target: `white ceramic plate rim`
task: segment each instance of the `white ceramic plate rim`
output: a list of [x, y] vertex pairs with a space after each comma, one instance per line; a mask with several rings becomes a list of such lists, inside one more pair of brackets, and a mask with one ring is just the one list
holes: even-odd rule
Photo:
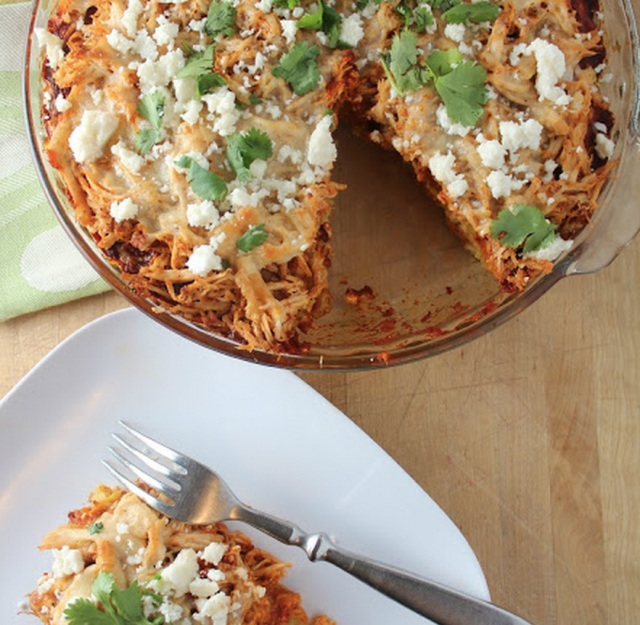
[[[102, 317], [69, 337], [36, 366], [0, 403], [0, 535], [5, 537], [0, 590], [0, 622], [12, 625], [34, 625], [35, 617], [18, 613], [18, 604], [50, 564], [50, 556], [35, 549], [43, 534], [65, 520], [67, 511], [83, 504], [90, 489], [99, 482], [114, 483], [99, 461], [119, 418], [125, 418], [160, 439], [216, 468], [244, 500], [254, 506], [295, 521], [309, 531], [328, 531], [345, 547], [405, 568], [486, 599], [490, 598], [481, 568], [466, 540], [444, 513], [385, 452], [344, 415], [294, 374], [230, 358], [184, 340], [130, 308]], [[242, 527], [260, 545], [293, 564], [286, 583], [303, 594], [305, 607], [312, 615], [324, 610], [342, 625], [363, 623], [405, 625], [426, 621], [325, 563], [311, 564], [302, 552]]]

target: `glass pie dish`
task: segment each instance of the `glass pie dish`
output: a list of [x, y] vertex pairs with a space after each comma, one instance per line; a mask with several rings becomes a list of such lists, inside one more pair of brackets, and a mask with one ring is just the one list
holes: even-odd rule
[[592, 222], [578, 235], [570, 252], [559, 258], [550, 274], [531, 280], [522, 292], [504, 293], [497, 282], [448, 229], [441, 208], [429, 199], [399, 156], [384, 151], [341, 128], [337, 134], [339, 159], [331, 177], [348, 186], [337, 198], [331, 218], [334, 252], [329, 284], [333, 297], [333, 309], [300, 338], [309, 347], [293, 354], [241, 349], [241, 344], [159, 309], [155, 303], [136, 294], [121, 274], [78, 223], [58, 172], [51, 166], [43, 148], [41, 54], [32, 37], [35, 28], [45, 27], [52, 7], [50, 0], [36, 0], [26, 45], [24, 76], [25, 115], [36, 168], [47, 198], [65, 230], [100, 275], [135, 306], [171, 330], [205, 346], [243, 359], [289, 368], [338, 370], [361, 369], [398, 364], [432, 356], [480, 336], [529, 306], [563, 277], [593, 272], [607, 266], [640, 229], [640, 175], [640, 48], [636, 20], [639, 9], [629, 0], [602, 0], [602, 10], [609, 37], [608, 71], [613, 79], [601, 86], [615, 117], [613, 158], [619, 161], [612, 178], [605, 183]]

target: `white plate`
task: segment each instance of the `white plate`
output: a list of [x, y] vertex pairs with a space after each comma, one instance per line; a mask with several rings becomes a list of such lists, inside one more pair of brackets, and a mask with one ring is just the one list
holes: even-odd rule
[[[50, 555], [36, 551], [43, 534], [65, 521], [67, 512], [84, 504], [87, 494], [98, 482], [114, 483], [99, 461], [119, 417], [218, 470], [244, 502], [296, 522], [307, 531], [326, 531], [345, 547], [397, 565], [488, 600], [489, 594], [480, 566], [462, 534], [416, 483], [379, 447], [339, 411], [294, 374], [226, 357], [185, 341], [132, 309], [108, 315], [80, 330], [52, 352], [0, 403], [0, 533], [3, 543], [0, 564], [0, 624], [35, 625], [35, 617], [18, 613], [18, 605], [51, 563]], [[247, 531], [260, 546], [293, 563], [286, 585], [303, 593], [304, 605], [311, 615], [324, 611], [343, 625], [422, 625], [426, 621], [326, 563], [311, 564], [301, 550], [279, 544], [268, 537]]]

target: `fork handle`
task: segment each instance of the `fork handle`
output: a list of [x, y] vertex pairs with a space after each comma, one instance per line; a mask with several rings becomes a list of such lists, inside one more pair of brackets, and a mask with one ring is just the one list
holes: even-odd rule
[[325, 533], [307, 534], [294, 524], [244, 506], [237, 506], [231, 515], [233, 519], [243, 521], [284, 543], [297, 546], [303, 549], [311, 561], [327, 561], [408, 608], [440, 625], [531, 625], [529, 622], [495, 605], [405, 571], [345, 550], [335, 545]]

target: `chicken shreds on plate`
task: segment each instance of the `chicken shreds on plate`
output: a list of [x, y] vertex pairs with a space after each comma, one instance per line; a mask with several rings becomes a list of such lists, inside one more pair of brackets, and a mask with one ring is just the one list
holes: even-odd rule
[[[40, 548], [52, 550], [54, 557], [52, 572], [44, 574], [30, 597], [30, 607], [42, 622], [48, 625], [71, 623], [133, 622], [151, 625], [170, 623], [178, 625], [304, 625], [310, 622], [301, 605], [301, 597], [280, 584], [288, 566], [254, 545], [241, 532], [230, 532], [223, 523], [194, 526], [170, 520], [151, 509], [137, 497], [120, 489], [100, 486], [91, 494], [89, 506], [69, 513], [69, 521], [44, 537]], [[336, 625], [323, 614], [313, 619], [312, 625]], [[105, 612], [116, 615], [110, 621]]]
[[598, 195], [613, 165], [612, 116], [598, 85], [607, 78], [601, 16], [582, 0], [507, 0], [503, 2], [440, 0], [417, 2], [269, 0], [251, 1], [61, 0], [45, 28], [35, 32], [46, 51], [44, 61], [46, 150], [51, 162], [61, 174], [77, 218], [137, 293], [216, 334], [231, 337], [247, 348], [278, 352], [299, 349], [298, 337], [332, 306], [326, 278], [331, 259], [329, 214], [340, 185], [330, 179], [337, 152], [331, 133], [343, 115], [374, 142], [398, 151], [414, 167], [418, 180], [442, 203], [450, 225], [507, 292], [524, 289], [528, 281], [551, 270], [553, 261], [566, 252], [595, 209]]

